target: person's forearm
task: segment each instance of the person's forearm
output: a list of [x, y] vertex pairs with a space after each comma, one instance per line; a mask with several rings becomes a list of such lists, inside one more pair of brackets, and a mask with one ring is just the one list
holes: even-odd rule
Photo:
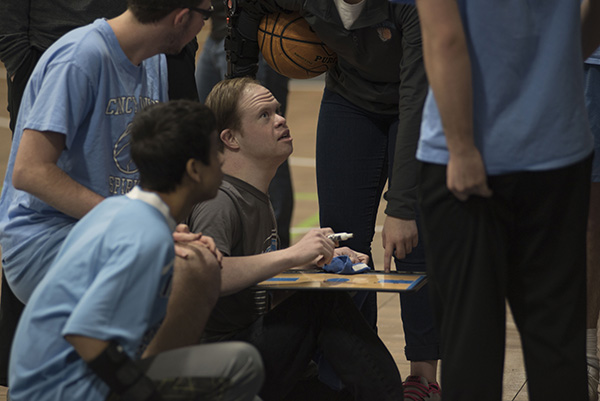
[[79, 219], [89, 212], [92, 208], [102, 201], [103, 197], [81, 185], [70, 177], [56, 165], [64, 146], [64, 135], [50, 132], [40, 132], [26, 129], [22, 137], [15, 161], [12, 179], [13, 185], [16, 189], [28, 192], [58, 210], [72, 217]]
[[334, 233], [330, 228], [311, 229], [302, 239], [292, 246], [282, 250], [244, 257], [224, 257], [222, 263], [222, 272], [221, 293], [225, 295], [234, 293], [276, 275], [289, 268], [306, 265], [312, 262], [321, 267], [325, 263], [330, 263], [334, 249], [334, 242], [326, 236]]
[[262, 18], [266, 15], [284, 10], [301, 10], [301, 3], [297, 0], [268, 0], [256, 1], [236, 0], [231, 3], [236, 5], [234, 8], [229, 8], [227, 21], [228, 25], [227, 37], [225, 41], [225, 48], [227, 55], [227, 72], [226, 77], [231, 78], [249, 76], [255, 76], [258, 66], [258, 62], [259, 48], [257, 40], [257, 32]]
[[[440, 114], [450, 154], [459, 155], [474, 148], [473, 131], [473, 116], [471, 72], [471, 65], [466, 40], [457, 5], [455, 1], [442, 0], [429, 3], [428, 12], [424, 13], [420, 12], [423, 35], [423, 45], [426, 71]], [[416, 3], [420, 11], [421, 0]]]
[[25, 191], [35, 196], [49, 205], [66, 214], [77, 219], [81, 218], [105, 198], [81, 185], [68, 176], [63, 170], [52, 164], [40, 165], [23, 170], [15, 171], [18, 176], [13, 175], [13, 184], [16, 189]]
[[582, 33], [582, 44], [583, 60], [587, 59], [600, 45], [600, 0], [584, 0], [581, 5]]
[[300, 263], [295, 263], [294, 257], [287, 251], [291, 248], [278, 251], [265, 253], [257, 255], [236, 257], [224, 257], [222, 262], [221, 291], [221, 295], [229, 295], [235, 293], [276, 275]]
[[415, 219], [417, 185], [418, 185], [416, 152], [419, 138], [423, 107], [428, 90], [428, 83], [423, 62], [421, 31], [417, 14], [414, 7], [404, 6], [400, 14], [402, 29], [402, 61], [400, 71], [399, 102], [399, 118], [394, 155], [392, 176], [389, 182], [389, 188], [385, 196], [388, 203], [385, 211], [387, 215], [407, 220]]
[[143, 358], [153, 356], [166, 351], [196, 344], [200, 338], [212, 311], [220, 295], [221, 268], [211, 250], [203, 246], [188, 249], [193, 252], [185, 258], [176, 257], [173, 270], [172, 285], [166, 314], [156, 334], [144, 352]]
[[85, 362], [88, 362], [94, 359], [101, 353], [105, 350], [109, 343], [106, 341], [78, 335], [66, 335], [65, 340], [70, 343]]

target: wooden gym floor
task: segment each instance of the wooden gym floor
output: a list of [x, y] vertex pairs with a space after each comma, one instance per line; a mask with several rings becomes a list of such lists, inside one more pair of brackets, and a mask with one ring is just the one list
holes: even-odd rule
[[[293, 183], [295, 190], [295, 206], [292, 225], [293, 238], [297, 238], [309, 228], [318, 226], [317, 203], [314, 160], [316, 121], [320, 99], [323, 87], [323, 79], [317, 78], [304, 81], [292, 80], [288, 104], [288, 122], [294, 141], [294, 153], [290, 160]], [[409, 375], [409, 366], [403, 354], [404, 335], [400, 318], [399, 302], [397, 294], [379, 293], [379, 333], [395, 358], [402, 377]], [[525, 375], [521, 353], [519, 336], [510, 315], [507, 322], [506, 354], [503, 401], [521, 401], [528, 400]], [[8, 128], [8, 113], [6, 109], [7, 94], [6, 81], [6, 71], [0, 65], [0, 178], [4, 178], [11, 142], [11, 134]], [[377, 232], [373, 245], [374, 263], [380, 270], [382, 266], [383, 250], [381, 244], [381, 227], [383, 214], [380, 209]], [[0, 401], [6, 401], [6, 388], [0, 387]]]

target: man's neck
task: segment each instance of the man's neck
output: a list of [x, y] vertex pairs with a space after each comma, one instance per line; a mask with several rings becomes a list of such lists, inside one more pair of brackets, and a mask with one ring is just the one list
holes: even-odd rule
[[269, 186], [277, 170], [277, 167], [271, 168], [260, 167], [251, 163], [242, 163], [236, 160], [226, 160], [222, 167], [223, 174], [224, 173], [239, 179], [253, 186], [267, 195]]
[[155, 192], [169, 208], [170, 213], [174, 220], [178, 223], [184, 220], [188, 216], [196, 202], [190, 195], [190, 193], [182, 186], [178, 186], [175, 191], [167, 193], [159, 192]]
[[129, 60], [135, 65], [139, 65], [142, 61], [159, 53], [162, 34], [158, 24], [141, 24], [128, 9], [122, 14], [108, 21], [123, 51]]

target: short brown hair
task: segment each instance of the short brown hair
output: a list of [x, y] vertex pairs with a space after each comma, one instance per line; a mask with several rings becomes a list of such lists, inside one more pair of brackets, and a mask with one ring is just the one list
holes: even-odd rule
[[138, 21], [144, 24], [153, 23], [159, 21], [173, 11], [180, 8], [183, 9], [185, 8], [196, 7], [201, 3], [201, 0], [128, 0], [127, 2], [129, 11], [130, 10]]
[[216, 121], [217, 129], [219, 133], [226, 129], [241, 130], [241, 125], [240, 115], [238, 107], [239, 101], [242, 96], [245, 89], [250, 85], [261, 85], [257, 80], [247, 77], [224, 80], [215, 85], [207, 97], [205, 103], [214, 113], [216, 117]]
[[131, 156], [140, 173], [140, 183], [144, 188], [165, 193], [172, 192], [181, 182], [185, 174], [186, 164], [189, 159], [197, 159], [207, 166], [211, 165], [211, 137], [216, 135], [214, 114], [209, 108], [196, 101], [186, 100], [173, 100], [166, 103], [158, 103], [150, 106], [135, 115], [131, 127], [131, 137], [130, 148]]

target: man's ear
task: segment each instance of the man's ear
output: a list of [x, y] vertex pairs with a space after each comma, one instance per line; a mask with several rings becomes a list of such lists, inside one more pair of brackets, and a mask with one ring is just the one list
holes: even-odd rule
[[173, 19], [173, 24], [176, 26], [180, 25], [186, 22], [190, 17], [191, 10], [187, 8], [180, 8], [182, 9], [178, 9], [174, 10]]
[[194, 181], [198, 183], [202, 182], [202, 174], [203, 170], [206, 166], [199, 160], [190, 158], [186, 163], [186, 172], [189, 177]]
[[235, 133], [233, 130], [229, 129], [224, 129], [220, 134], [220, 139], [223, 143], [225, 147], [231, 150], [236, 150], [240, 147]]

